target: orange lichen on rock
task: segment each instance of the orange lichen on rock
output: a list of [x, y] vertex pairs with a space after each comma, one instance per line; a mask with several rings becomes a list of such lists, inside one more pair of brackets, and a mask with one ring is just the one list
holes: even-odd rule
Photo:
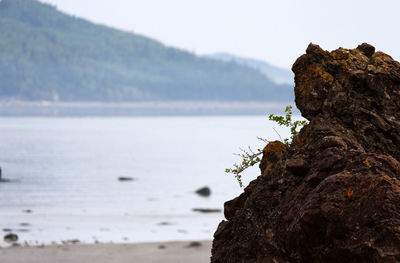
[[368, 159], [368, 156], [363, 162], [366, 166], [370, 167], [371, 165]]
[[274, 141], [269, 143], [268, 143], [264, 149], [263, 148], [263, 153], [267, 161], [275, 161], [281, 158], [287, 147], [285, 144], [279, 141]]
[[334, 79], [332, 75], [327, 72], [325, 68], [320, 65], [312, 64], [308, 66], [306, 70], [303, 74], [299, 75], [300, 78], [306, 82], [304, 86], [312, 86], [316, 85], [318, 86], [322, 84], [332, 84], [332, 83]]
[[272, 141], [274, 142], [270, 142], [264, 147], [263, 152], [263, 157], [261, 161], [259, 166], [261, 170], [263, 174], [267, 169], [267, 173], [270, 173], [274, 168], [273, 164], [281, 160], [287, 148], [287, 145], [279, 141]]
[[320, 89], [324, 87], [330, 89], [334, 81], [334, 77], [330, 74], [320, 65], [312, 64], [306, 67], [306, 71], [301, 73], [296, 76], [296, 83], [300, 83], [296, 85], [295, 92], [297, 99], [302, 97], [309, 103], [309, 107], [312, 107], [315, 111], [321, 108], [324, 102], [317, 93]]
[[347, 196], [348, 198], [352, 198], [354, 194], [353, 190], [351, 189], [353, 188], [348, 188], [347, 191]]

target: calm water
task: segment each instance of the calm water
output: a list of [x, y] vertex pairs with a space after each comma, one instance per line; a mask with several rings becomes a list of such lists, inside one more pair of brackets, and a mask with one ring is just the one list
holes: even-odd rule
[[[9, 229], [18, 234], [22, 242], [27, 240], [30, 244], [57, 242], [69, 239], [78, 239], [84, 242], [131, 242], [173, 240], [211, 239], [223, 213], [205, 214], [193, 213], [192, 208], [223, 208], [223, 203], [242, 192], [233, 176], [225, 175], [224, 170], [240, 160], [231, 153], [238, 152], [238, 148], [250, 145], [261, 148], [264, 144], [255, 137], [260, 136], [271, 140], [279, 138], [273, 127], [284, 137], [289, 133], [275, 126], [264, 116], [254, 117], [174, 117], [118, 118], [0, 118], [0, 162], [4, 177], [13, 181], [0, 184], [0, 227], [3, 231]], [[209, 186], [213, 192], [209, 198], [198, 197], [193, 191], [203, 186]], [[257, 167], [246, 173], [245, 183], [255, 178], [259, 172]], [[125, 182], [117, 181], [120, 176], [135, 177], [135, 181]]]

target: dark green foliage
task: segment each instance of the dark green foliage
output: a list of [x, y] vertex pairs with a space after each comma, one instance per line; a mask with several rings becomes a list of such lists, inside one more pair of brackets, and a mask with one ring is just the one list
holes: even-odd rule
[[55, 7], [32, 0], [2, 0], [0, 6], [0, 98], [16, 98], [26, 100], [48, 100], [59, 99], [65, 101], [127, 101], [150, 100], [253, 100], [286, 101], [293, 100], [293, 91], [289, 85], [277, 85], [256, 71], [233, 63], [222, 62], [200, 57], [187, 52], [165, 46], [161, 43], [145, 37], [95, 24], [57, 11]]

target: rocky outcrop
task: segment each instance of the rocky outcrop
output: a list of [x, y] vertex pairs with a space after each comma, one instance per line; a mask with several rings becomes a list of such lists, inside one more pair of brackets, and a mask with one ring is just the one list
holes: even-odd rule
[[239, 197], [225, 203], [225, 216], [227, 220], [221, 222], [214, 236], [211, 263], [242, 262], [400, 262], [400, 64], [385, 53], [375, 51], [374, 47], [364, 43], [353, 50], [340, 48], [331, 52], [322, 50], [319, 46], [310, 44], [305, 53], [294, 63], [296, 104], [303, 116], [309, 120], [309, 124], [302, 129], [290, 146], [277, 142], [270, 143], [265, 147], [263, 158], [260, 165], [261, 175], [251, 183]]

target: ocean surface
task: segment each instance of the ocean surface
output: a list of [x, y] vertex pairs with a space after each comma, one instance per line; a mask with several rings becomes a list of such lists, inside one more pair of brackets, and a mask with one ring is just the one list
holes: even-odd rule
[[[243, 191], [234, 177], [225, 173], [224, 169], [241, 160], [232, 153], [238, 153], [240, 148], [251, 146], [256, 149], [266, 145], [256, 137], [272, 140], [288, 137], [289, 130], [275, 125], [265, 116], [211, 116], [205, 117], [137, 117], [105, 118], [99, 117], [83, 118], [36, 118], [6, 117], [0, 118], [0, 163], [3, 177], [12, 181], [0, 184], [0, 231], [4, 235], [11, 231], [19, 236], [19, 242], [34, 245], [57, 243], [67, 240], [77, 239], [84, 243], [105, 242], [117, 243], [159, 241], [212, 239], [213, 234], [223, 217], [223, 213], [194, 213], [193, 208], [223, 209], [224, 202], [233, 198]], [[243, 176], [245, 185], [259, 175], [259, 167], [252, 167]], [[204, 186], [212, 188], [210, 197], [199, 197], [194, 191]], [[134, 181], [119, 181], [118, 177], [133, 177]], [[0, 245], [4, 245], [2, 237]]]

